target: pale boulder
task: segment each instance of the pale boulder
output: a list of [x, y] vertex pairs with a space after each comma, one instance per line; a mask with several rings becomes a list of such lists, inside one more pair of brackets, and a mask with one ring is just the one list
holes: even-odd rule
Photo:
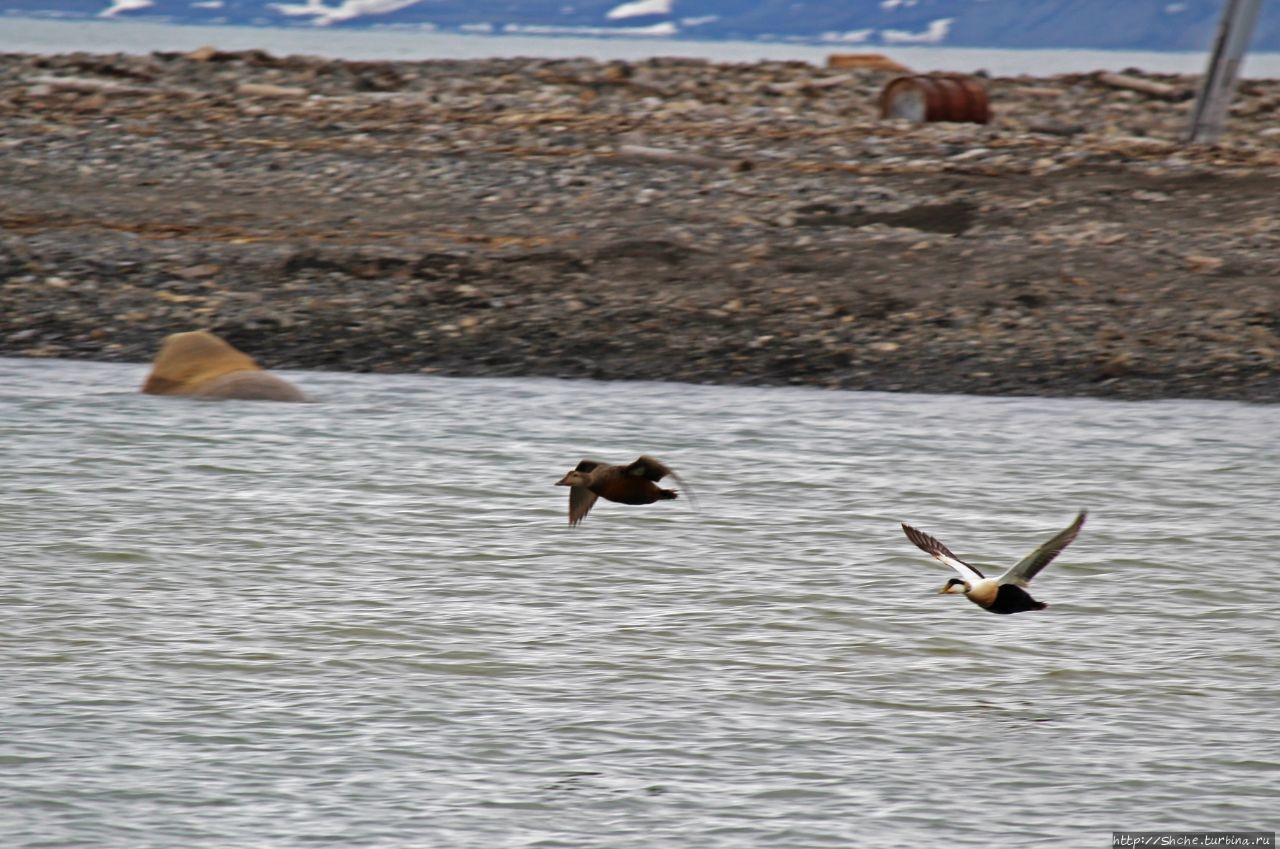
[[253, 359], [215, 335], [204, 330], [172, 334], [166, 338], [153, 363], [152, 370], [141, 389], [143, 393], [159, 395], [179, 395], [210, 399], [270, 400], [275, 401], [300, 402], [308, 400], [302, 392], [287, 381], [263, 371]]

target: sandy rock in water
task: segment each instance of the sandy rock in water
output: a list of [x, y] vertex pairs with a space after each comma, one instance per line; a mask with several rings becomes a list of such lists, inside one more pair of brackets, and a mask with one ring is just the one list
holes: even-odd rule
[[215, 335], [204, 330], [173, 334], [167, 337], [154, 362], [152, 371], [141, 389], [142, 393], [160, 395], [179, 395], [211, 399], [265, 400], [300, 402], [308, 400], [303, 393], [287, 381], [263, 371], [252, 358], [236, 349]]

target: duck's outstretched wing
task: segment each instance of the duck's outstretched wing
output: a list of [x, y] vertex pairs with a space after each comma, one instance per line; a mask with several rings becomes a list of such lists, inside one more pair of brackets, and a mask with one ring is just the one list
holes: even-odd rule
[[1013, 584], [1024, 587], [1046, 566], [1064, 550], [1076, 537], [1086, 518], [1087, 511], [1081, 511], [1071, 525], [1038, 547], [1003, 574], [996, 580], [1000, 584]]
[[670, 476], [686, 494], [692, 505], [693, 501], [693, 490], [675, 471], [660, 461], [648, 455], [642, 455], [623, 469], [629, 475], [644, 477], [656, 483], [666, 476]]
[[625, 467], [624, 472], [629, 475], [642, 477], [654, 482], [658, 482], [665, 476], [670, 475], [679, 482], [679, 477], [670, 468], [660, 461], [647, 455], [643, 455]]
[[984, 576], [979, 570], [956, 557], [945, 545], [932, 536], [903, 523], [902, 527], [908, 539], [921, 549], [939, 561], [955, 570], [963, 580], [972, 583], [983, 580]]
[[569, 526], [576, 526], [589, 512], [597, 500], [597, 495], [585, 486], [571, 486], [569, 496]]

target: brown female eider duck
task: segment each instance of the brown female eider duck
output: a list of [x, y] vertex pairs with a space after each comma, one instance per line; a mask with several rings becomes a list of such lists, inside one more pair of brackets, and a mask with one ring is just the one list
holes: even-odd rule
[[1048, 605], [1032, 598], [1027, 591], [1030, 581], [1074, 540], [1088, 515], [1082, 510], [1071, 525], [1037, 548], [997, 578], [986, 578], [977, 568], [960, 560], [936, 538], [903, 524], [904, 533], [915, 545], [938, 560], [954, 569], [962, 577], [949, 579], [940, 592], [951, 594], [958, 585], [968, 599], [989, 612], [1000, 614], [1008, 614], [1045, 609]]
[[614, 502], [633, 505], [648, 504], [657, 501], [677, 498], [677, 490], [657, 487], [656, 482], [668, 475], [683, 485], [679, 476], [663, 463], [651, 457], [643, 455], [628, 465], [612, 465], [584, 458], [573, 470], [569, 471], [556, 485], [571, 487], [569, 499], [569, 524], [573, 526], [579, 523], [592, 508], [599, 496]]

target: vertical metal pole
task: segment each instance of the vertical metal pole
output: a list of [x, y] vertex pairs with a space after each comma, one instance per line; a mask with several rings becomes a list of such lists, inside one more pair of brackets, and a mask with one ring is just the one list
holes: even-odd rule
[[1191, 143], [1215, 143], [1223, 131], [1227, 111], [1234, 93], [1236, 79], [1253, 34], [1261, 0], [1227, 0], [1219, 26], [1213, 50], [1200, 85], [1187, 137]]

